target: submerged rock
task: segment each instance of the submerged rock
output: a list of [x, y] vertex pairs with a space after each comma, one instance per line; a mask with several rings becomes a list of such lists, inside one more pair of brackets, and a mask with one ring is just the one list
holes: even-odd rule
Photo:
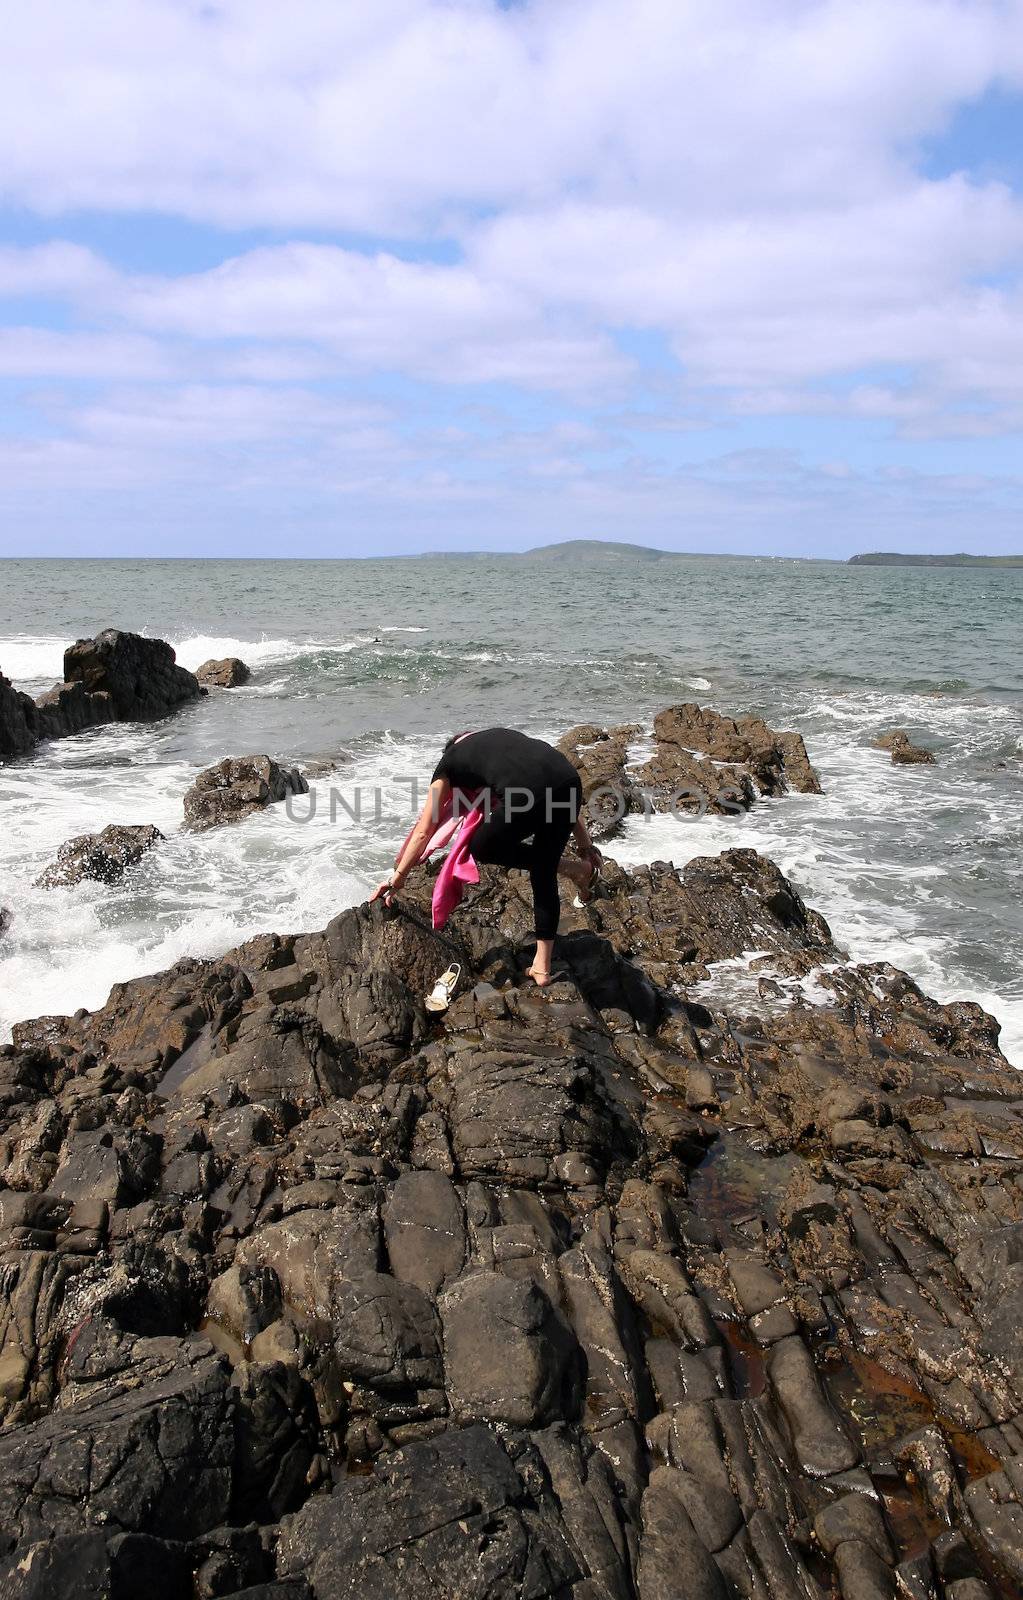
[[211, 687], [231, 688], [244, 685], [251, 676], [250, 668], [238, 657], [229, 657], [221, 659], [210, 659], [199, 666], [196, 670], [196, 677], [199, 683]]
[[136, 865], [148, 851], [153, 848], [166, 837], [154, 825], [118, 825], [110, 824], [99, 833], [77, 836], [61, 845], [56, 858], [37, 880], [37, 886], [50, 888], [70, 886], [87, 879], [109, 884], [119, 880], [128, 869]]
[[876, 748], [889, 751], [894, 765], [935, 764], [936, 758], [932, 752], [924, 747], [913, 745], [906, 730], [895, 729], [880, 735], [876, 742]]
[[[224, 955], [116, 986], [101, 1011], [20, 1023], [0, 1058], [0, 1588], [16, 1596], [222, 1593], [308, 1600], [480, 1596], [493, 1600], [742, 1600], [1013, 1595], [1023, 1572], [1023, 1375], [1017, 1355], [1023, 1218], [1023, 1082], [999, 1054], [997, 1023], [970, 1001], [940, 1006], [892, 966], [850, 966], [824, 923], [773, 864], [749, 849], [627, 872], [608, 860], [598, 900], [565, 914], [559, 955], [568, 975], [541, 992], [525, 976], [531, 920], [527, 879], [486, 869], [439, 941], [427, 923], [428, 876], [411, 879], [400, 907], [357, 906], [315, 933], [261, 936]], [[421, 999], [455, 945], [466, 982], [447, 1013], [432, 1018]], [[739, 1004], [716, 980], [743, 958], [756, 968]]]
[[226, 759], [200, 773], [184, 796], [185, 829], [196, 832], [227, 823], [237, 822], [270, 804], [282, 801], [290, 793], [308, 793], [308, 784], [297, 768], [282, 768], [266, 754]]

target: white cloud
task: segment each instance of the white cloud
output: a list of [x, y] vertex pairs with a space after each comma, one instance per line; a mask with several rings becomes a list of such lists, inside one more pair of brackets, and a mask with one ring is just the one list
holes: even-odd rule
[[979, 93], [997, 73], [1010, 80], [1023, 72], [1023, 36], [1017, 0], [618, 0], [549, 0], [503, 10], [486, 0], [310, 0], [296, 12], [269, 0], [106, 0], [102, 7], [71, 0], [36, 0], [6, 17], [0, 117], [5, 193], [17, 203], [52, 212], [79, 207], [154, 209], [229, 224], [325, 225], [406, 234], [443, 226], [472, 206], [525, 207], [572, 191], [605, 204], [640, 193], [665, 210], [704, 210], [870, 192], [897, 161], [896, 146], [939, 125], [952, 104]]
[[445, 266], [407, 261], [387, 253], [366, 254], [327, 245], [294, 244], [253, 251], [206, 273], [170, 280], [137, 280], [122, 284], [117, 297], [121, 314], [140, 325], [199, 338], [298, 339], [313, 342], [355, 367], [395, 369], [442, 381], [466, 383], [511, 382], [528, 386], [581, 389], [618, 380], [626, 366], [605, 335], [571, 325], [564, 329], [546, 315], [541, 301], [494, 277], [487, 278], [462, 265]]
[[0, 246], [0, 295], [7, 297], [44, 297], [51, 296], [75, 298], [107, 291], [116, 282], [117, 274], [92, 250], [66, 240], [57, 240], [47, 244], [28, 248]]
[[[79, 481], [168, 482], [181, 472], [232, 495], [241, 457], [255, 482], [260, 452], [288, 482], [314, 470], [333, 491], [485, 504], [487, 491], [463, 472], [531, 480], [596, 518], [595, 492], [621, 514], [658, 516], [682, 483], [687, 511], [714, 517], [721, 494], [735, 495], [736, 463], [664, 487], [665, 440], [704, 426], [753, 430], [764, 417], [831, 418], [906, 442], [977, 440], [1019, 429], [1023, 415], [1023, 198], [967, 173], [927, 177], [920, 143], [993, 85], [1023, 89], [1023, 0], [535, 0], [505, 9], [485, 0], [308, 0], [290, 11], [275, 0], [36, 0], [7, 17], [0, 75], [0, 200], [52, 221], [54, 242], [0, 250], [0, 286], [14, 326], [0, 330], [0, 378], [66, 384], [75, 397], [36, 390], [26, 408], [62, 435], [10, 445], [5, 467], [21, 482], [64, 471]], [[344, 419], [313, 385], [357, 387], [396, 374], [451, 392], [480, 383], [536, 393], [585, 432], [508, 430], [506, 451], [477, 426], [432, 431], [430, 395], [410, 401], [400, 424]], [[75, 240], [80, 212], [163, 214], [169, 264], [148, 272], [120, 268]], [[189, 269], [188, 233], [174, 261], [173, 218], [225, 229], [219, 265]], [[814, 488], [853, 507], [868, 491], [835, 462]], [[632, 409], [618, 436], [604, 420], [609, 405]], [[62, 318], [32, 317], [34, 304], [64, 303]], [[782, 499], [792, 510], [799, 472], [788, 471]], [[643, 368], [644, 338], [667, 354]], [[908, 478], [906, 492], [925, 499], [924, 479]], [[256, 249], [231, 231], [261, 229]], [[763, 518], [781, 490], [764, 489]]]
[[[605, 332], [572, 316], [548, 311], [535, 296], [465, 266], [408, 261], [383, 251], [370, 255], [331, 245], [299, 243], [253, 250], [206, 272], [159, 277], [119, 273], [91, 252], [65, 243], [0, 254], [0, 295], [21, 295], [25, 285], [45, 278], [48, 294], [63, 294], [84, 317], [147, 332], [149, 344], [139, 339], [129, 348], [140, 365], [149, 356], [156, 377], [160, 363], [180, 371], [199, 365], [228, 372], [258, 366], [260, 344], [269, 378], [277, 362], [284, 377], [315, 355], [321, 372], [396, 371], [450, 384], [513, 383], [529, 388], [586, 392], [613, 389], [631, 368]], [[0, 336], [0, 371], [44, 370], [48, 360], [69, 376], [93, 363], [97, 374], [130, 358], [127, 343], [91, 336], [41, 337], [34, 346], [24, 329], [5, 352]], [[196, 342], [244, 341], [243, 352], [201, 355]], [[163, 353], [152, 336], [163, 338]]]
[[158, 380], [175, 376], [179, 368], [172, 353], [158, 341], [133, 335], [74, 332], [27, 326], [0, 327], [0, 377], [135, 380]]

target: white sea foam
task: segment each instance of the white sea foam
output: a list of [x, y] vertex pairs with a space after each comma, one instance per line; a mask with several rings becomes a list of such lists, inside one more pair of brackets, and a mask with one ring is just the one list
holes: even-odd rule
[[[193, 671], [207, 660], [238, 656], [254, 669], [290, 661], [313, 653], [345, 655], [375, 641], [375, 634], [362, 633], [347, 640], [273, 638], [263, 637], [258, 640], [200, 634], [178, 639], [170, 637], [178, 663]], [[64, 651], [72, 641], [69, 636], [18, 634], [0, 638], [0, 670], [16, 685], [58, 682], [62, 677]], [[425, 629], [382, 630], [395, 631], [421, 632]]]
[[[786, 1010], [794, 1003], [816, 1007], [833, 1004], [835, 994], [822, 980], [823, 976], [837, 969], [837, 963], [827, 963], [801, 978], [774, 971], [769, 952], [755, 949], [708, 965], [709, 977], [688, 990], [690, 997], [717, 1009], [777, 1012]], [[781, 992], [761, 994], [760, 982], [768, 978]]]
[[62, 676], [64, 652], [71, 640], [67, 638], [48, 635], [20, 634], [0, 638], [0, 671], [16, 684], [60, 681]]
[[263, 638], [255, 641], [223, 636], [195, 635], [178, 641], [172, 640], [178, 662], [193, 671], [207, 660], [238, 656], [254, 669], [283, 663], [313, 654], [347, 655], [364, 645], [374, 642], [374, 635], [363, 634], [344, 641], [316, 639]]
[[[0, 898], [14, 916], [3, 946], [0, 993], [0, 1040], [21, 1018], [102, 1005], [113, 983], [165, 969], [183, 956], [215, 956], [260, 932], [313, 930], [363, 897], [389, 870], [396, 846], [411, 824], [412, 792], [397, 776], [425, 768], [428, 745], [385, 736], [344, 772], [310, 782], [311, 796], [273, 807], [240, 823], [196, 835], [180, 832], [183, 794], [196, 770], [180, 762], [161, 763], [150, 730], [123, 726], [89, 734], [90, 761], [77, 767], [64, 766], [68, 745], [44, 747], [33, 763], [3, 769], [0, 780], [6, 826], [0, 846]], [[57, 891], [35, 887], [35, 880], [64, 839], [111, 823], [154, 823], [168, 836], [122, 884], [107, 886], [85, 883]], [[357, 789], [362, 789], [362, 820], [355, 820], [339, 801], [331, 807], [332, 787], [355, 808]]]

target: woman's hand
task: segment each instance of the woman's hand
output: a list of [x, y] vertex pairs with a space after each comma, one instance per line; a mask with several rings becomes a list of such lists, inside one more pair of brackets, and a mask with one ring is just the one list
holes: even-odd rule
[[409, 873], [420, 858], [421, 853], [436, 827], [440, 809], [446, 799], [450, 786], [446, 777], [432, 781], [419, 817], [397, 861], [395, 868], [387, 881], [379, 885], [369, 898], [369, 904], [382, 898], [386, 905], [390, 905], [393, 894], [401, 890]]
[[369, 904], [379, 899], [383, 898], [386, 906], [391, 904], [391, 896], [400, 889], [404, 880], [396, 872], [385, 882], [380, 884], [369, 897]]

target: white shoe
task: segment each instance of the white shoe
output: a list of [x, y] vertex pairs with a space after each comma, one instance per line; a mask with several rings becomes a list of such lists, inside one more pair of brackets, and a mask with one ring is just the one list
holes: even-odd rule
[[450, 1005], [453, 995], [461, 976], [462, 969], [460, 963], [452, 963], [435, 983], [432, 990], [425, 998], [426, 1009], [435, 1013], [446, 1011]]

